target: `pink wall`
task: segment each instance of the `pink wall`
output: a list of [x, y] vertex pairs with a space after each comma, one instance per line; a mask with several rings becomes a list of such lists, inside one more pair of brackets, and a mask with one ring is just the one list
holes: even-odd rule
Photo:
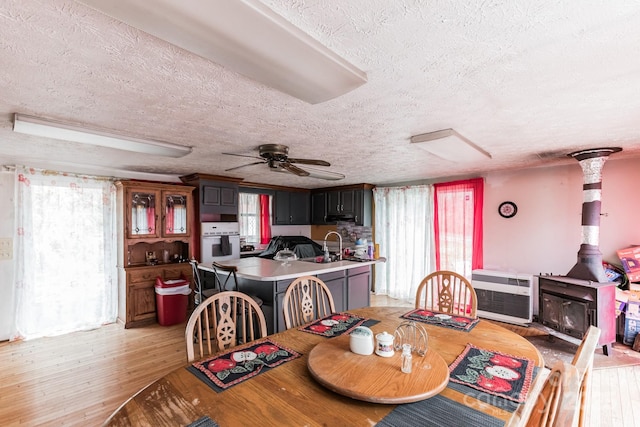
[[[583, 175], [578, 161], [570, 165], [490, 173], [485, 176], [484, 221], [484, 268], [517, 273], [550, 274], [565, 275], [576, 262], [581, 240], [581, 213], [583, 197], [582, 193]], [[605, 164], [602, 171], [603, 180], [600, 240], [600, 249], [605, 261], [620, 264], [615, 250], [635, 244], [640, 245], [640, 196], [634, 188], [640, 184], [640, 159], [616, 160], [614, 154]], [[502, 218], [497, 211], [499, 204], [504, 201], [513, 201], [518, 207], [517, 215], [509, 219]]]

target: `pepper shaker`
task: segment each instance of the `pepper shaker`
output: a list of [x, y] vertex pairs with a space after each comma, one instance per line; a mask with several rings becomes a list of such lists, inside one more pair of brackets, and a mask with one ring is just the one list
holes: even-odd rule
[[412, 373], [412, 363], [411, 344], [403, 344], [402, 348], [401, 363], [401, 371], [404, 373]]

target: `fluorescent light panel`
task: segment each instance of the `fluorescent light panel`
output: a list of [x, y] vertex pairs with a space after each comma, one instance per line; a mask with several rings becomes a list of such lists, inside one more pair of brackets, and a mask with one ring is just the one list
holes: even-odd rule
[[489, 153], [481, 148], [452, 129], [445, 129], [443, 130], [417, 135], [411, 137], [411, 143], [415, 143], [420, 148], [443, 159], [455, 162], [468, 162], [484, 160], [492, 157]]
[[103, 131], [87, 129], [72, 124], [20, 114], [14, 114], [14, 121], [13, 130], [20, 133], [68, 141], [112, 148], [128, 151], [176, 158], [185, 156], [191, 152], [193, 148], [164, 142], [120, 136]]
[[[58, 171], [72, 173], [81, 175], [102, 176], [107, 176], [119, 179], [134, 179], [165, 182], [172, 182], [181, 183], [179, 175], [141, 172], [132, 170], [121, 169], [96, 165], [83, 164], [68, 162], [53, 161], [49, 159], [39, 159], [31, 158], [29, 160], [28, 167], [32, 167], [44, 169], [54, 169]], [[15, 170], [16, 165], [4, 165], [3, 167], [8, 170]]]
[[252, 79], [312, 104], [323, 102], [344, 94], [366, 83], [367, 77], [365, 73], [287, 21], [258, 0], [154, 0], [78, 0], [83, 3], [107, 15], [193, 53], [203, 57]]

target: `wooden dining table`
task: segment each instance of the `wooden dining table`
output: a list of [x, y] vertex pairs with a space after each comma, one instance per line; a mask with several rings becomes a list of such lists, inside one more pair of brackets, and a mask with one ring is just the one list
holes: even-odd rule
[[[222, 427], [243, 425], [320, 426], [371, 426], [380, 421], [395, 408], [395, 404], [375, 403], [350, 398], [332, 391], [313, 379], [308, 368], [308, 357], [314, 347], [330, 338], [294, 328], [268, 337], [272, 341], [301, 353], [301, 357], [292, 360], [225, 390], [217, 392], [187, 369], [185, 352], [185, 367], [169, 372], [134, 395], [107, 419], [104, 426], [186, 426], [206, 416]], [[465, 349], [467, 344], [531, 360], [539, 367], [543, 367], [543, 358], [535, 346], [519, 335], [489, 321], [481, 320], [468, 332], [431, 325], [424, 325], [429, 337], [429, 349], [436, 351], [447, 364], [451, 364]], [[392, 333], [403, 320], [400, 316], [411, 310], [407, 307], [366, 307], [348, 311], [354, 315], [378, 321], [370, 327], [374, 334], [386, 331]], [[491, 405], [481, 398], [475, 398], [448, 387], [439, 393], [448, 399], [506, 421], [512, 413]], [[401, 373], [398, 364], [398, 375], [412, 375]], [[376, 372], [370, 372], [371, 378], [375, 378]], [[363, 376], [362, 381], [369, 381], [368, 376]], [[457, 417], [454, 412], [448, 417]]]

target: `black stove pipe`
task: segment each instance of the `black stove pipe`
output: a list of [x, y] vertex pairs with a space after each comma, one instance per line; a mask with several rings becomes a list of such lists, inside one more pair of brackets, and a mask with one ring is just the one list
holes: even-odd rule
[[600, 216], [601, 212], [601, 199], [602, 179], [601, 174], [602, 168], [609, 155], [621, 151], [619, 147], [590, 149], [573, 152], [568, 155], [578, 160], [583, 171], [584, 182], [583, 187], [582, 222], [582, 243], [577, 254], [578, 262], [566, 275], [571, 278], [600, 282], [608, 282], [602, 263], [602, 254], [599, 249]]

